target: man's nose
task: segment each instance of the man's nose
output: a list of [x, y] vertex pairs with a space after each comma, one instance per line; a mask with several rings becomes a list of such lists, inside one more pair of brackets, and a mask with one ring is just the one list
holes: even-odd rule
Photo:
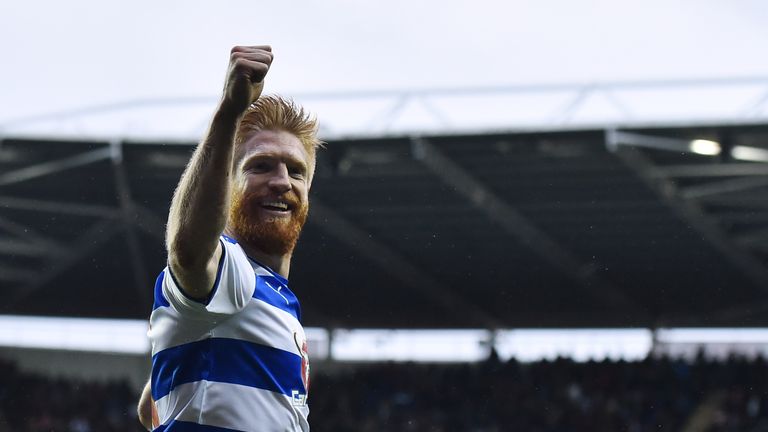
[[284, 164], [279, 164], [272, 172], [269, 181], [269, 187], [275, 191], [281, 193], [287, 192], [292, 188], [289, 175], [287, 166]]

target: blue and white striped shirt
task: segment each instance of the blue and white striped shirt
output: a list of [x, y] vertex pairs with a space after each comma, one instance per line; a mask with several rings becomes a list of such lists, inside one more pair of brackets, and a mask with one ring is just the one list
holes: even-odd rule
[[307, 399], [309, 368], [305, 333], [300, 323], [300, 307], [297, 299], [288, 288], [286, 279], [248, 258], [240, 246], [232, 239], [222, 236], [222, 254], [213, 291], [207, 302], [196, 301], [186, 296], [176, 283], [167, 267], [158, 277], [155, 287], [155, 302], [151, 316], [149, 336], [152, 344], [152, 364], [151, 387], [160, 425], [155, 431], [176, 432], [191, 431], [222, 432], [229, 431], [280, 432], [309, 431]]

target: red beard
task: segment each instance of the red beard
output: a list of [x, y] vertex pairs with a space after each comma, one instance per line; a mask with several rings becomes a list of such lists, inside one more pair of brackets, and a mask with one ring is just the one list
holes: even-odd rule
[[288, 203], [291, 213], [289, 217], [266, 218], [259, 214], [262, 210], [258, 199], [253, 194], [245, 195], [239, 191], [233, 191], [229, 217], [229, 225], [238, 241], [248, 244], [267, 254], [274, 255], [286, 255], [292, 252], [297, 242], [299, 235], [308, 215], [308, 204], [299, 202], [294, 193], [290, 192], [279, 198]]

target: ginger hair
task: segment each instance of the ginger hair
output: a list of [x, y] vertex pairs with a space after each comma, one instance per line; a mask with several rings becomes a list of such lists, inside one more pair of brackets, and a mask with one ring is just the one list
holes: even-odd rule
[[285, 131], [297, 137], [303, 145], [310, 159], [310, 177], [314, 172], [316, 161], [316, 150], [324, 146], [324, 142], [318, 139], [318, 122], [315, 116], [289, 98], [285, 98], [278, 95], [267, 95], [260, 97], [250, 105], [240, 122], [235, 138], [235, 145], [243, 144], [253, 133], [263, 130]]

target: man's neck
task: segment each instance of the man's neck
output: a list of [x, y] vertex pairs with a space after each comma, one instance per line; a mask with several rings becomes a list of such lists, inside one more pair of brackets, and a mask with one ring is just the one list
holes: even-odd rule
[[281, 255], [268, 254], [258, 248], [243, 241], [239, 238], [229, 229], [225, 229], [225, 233], [227, 236], [236, 240], [245, 252], [247, 256], [270, 268], [271, 270], [288, 279], [289, 275], [292, 253]]
[[274, 255], [265, 253], [259, 249], [248, 244], [238, 241], [238, 242], [247, 255], [261, 264], [265, 265], [275, 272], [287, 279], [288, 279], [290, 269], [291, 253], [284, 255]]

